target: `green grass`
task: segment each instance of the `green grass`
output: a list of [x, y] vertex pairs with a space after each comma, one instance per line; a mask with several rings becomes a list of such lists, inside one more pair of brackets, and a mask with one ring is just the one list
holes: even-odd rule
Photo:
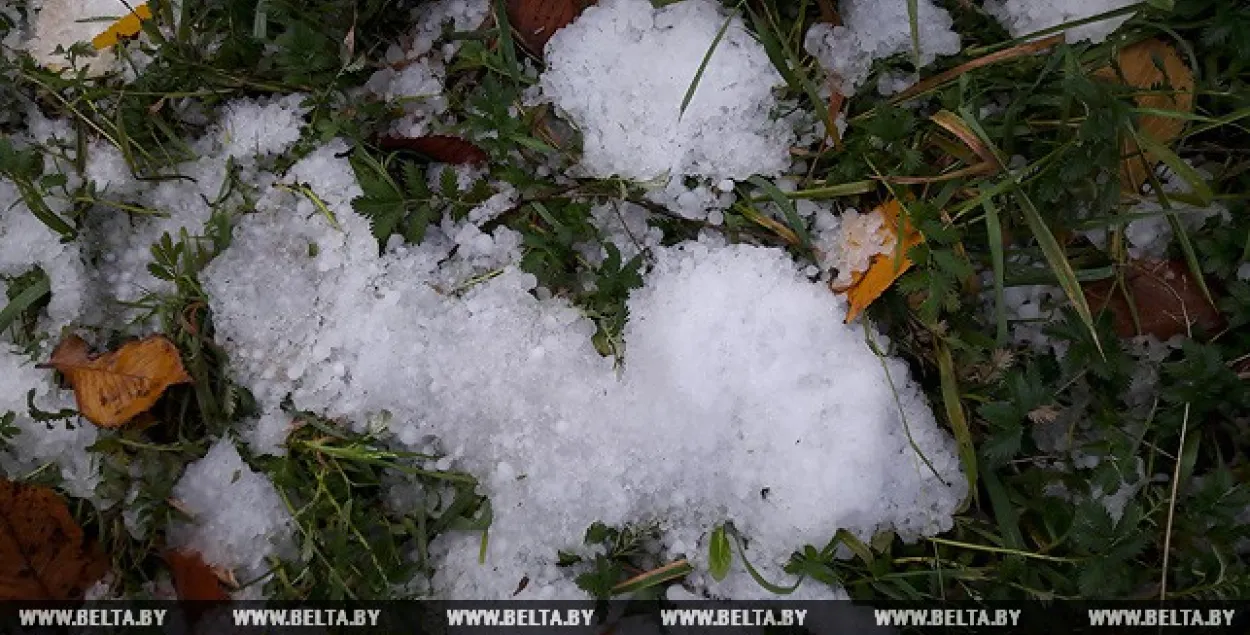
[[[928, 240], [909, 254], [916, 266], [868, 311], [926, 389], [942, 423], [952, 430], [975, 490], [949, 532], [911, 545], [886, 532], [863, 543], [833, 528], [827, 545], [798, 545], [788, 570], [807, 584], [837, 584], [858, 598], [1197, 598], [1250, 596], [1250, 561], [1237, 548], [1250, 532], [1237, 516], [1250, 507], [1250, 389], [1250, 284], [1234, 275], [1250, 255], [1250, 57], [1250, 18], [1222, 0], [1177, 0], [1174, 10], [1145, 9], [1106, 44], [1058, 44], [1050, 54], [1022, 56], [962, 73], [926, 92], [918, 107], [876, 96], [870, 87], [848, 102], [842, 148], [799, 148], [811, 165], [793, 193], [763, 183], [768, 196], [727, 209], [723, 230], [731, 240], [788, 247], [806, 259], [809, 229], [793, 210], [792, 199], [817, 199], [866, 210], [892, 191], [911, 198], [906, 212]], [[427, 161], [409, 151], [382, 151], [375, 142], [390, 113], [380, 105], [348, 101], [344, 91], [363, 82], [403, 26], [393, 19], [397, 0], [266, 0], [228, 0], [183, 3], [181, 26], [169, 40], [152, 28], [154, 63], [129, 86], [50, 72], [23, 58], [0, 60], [0, 108], [15, 103], [74, 121], [79, 138], [113, 143], [144, 178], [189, 156], [184, 140], [202, 131], [170, 114], [173, 101], [191, 98], [210, 111], [235, 97], [306, 92], [312, 107], [306, 136], [283, 165], [331, 137], [354, 141], [353, 166], [366, 194], [355, 208], [372, 219], [379, 238], [395, 231], [415, 243], [439, 217], [462, 215], [490, 192], [426, 187]], [[298, 549], [307, 563], [277, 561], [264, 585], [276, 597], [400, 597], [412, 576], [432, 573], [426, 547], [441, 532], [483, 530], [490, 513], [469, 475], [422, 470], [417, 457], [301, 412], [303, 426], [290, 438], [286, 457], [248, 458], [273, 479], [296, 520]], [[1195, 63], [1197, 106], [1185, 136], [1157, 153], [1191, 182], [1199, 199], [1218, 200], [1230, 213], [1182, 236], [1171, 255], [1202, 271], [1227, 325], [1217, 332], [1194, 333], [1162, 363], [1153, 404], [1143, 412], [1126, 408], [1123, 398], [1141, 364], [1078, 290], [1082, 283], [1121, 276], [1127, 261], [1121, 232], [1130, 218], [1118, 191], [1119, 137], [1141, 117], [1128, 90], [1093, 78], [1123, 44], [1152, 36], [1171, 42]], [[621, 197], [652, 209], [669, 243], [693, 237], [706, 225], [673, 217], [645, 200], [639, 183], [586, 179], [569, 186], [531, 175], [528, 165], [577, 159], [577, 137], [553, 135], [552, 114], [538, 107], [510, 116], [527, 82], [509, 32], [489, 27], [469, 34], [447, 80], [455, 133], [475, 142], [490, 156], [490, 175], [518, 188], [518, 203], [497, 220], [525, 235], [524, 268], [578, 305], [599, 326], [594, 343], [604, 355], [619, 356], [627, 293], [639, 284], [644, 257], [625, 262], [615, 252], [598, 268], [583, 261], [574, 245], [597, 237], [587, 218], [591, 200]], [[154, 412], [163, 425], [104, 437], [98, 445], [112, 492], [138, 484], [139, 497], [129, 504], [154, 531], [139, 541], [124, 529], [121, 509], [74, 504], [76, 516], [110, 548], [119, 589], [136, 593], [161, 574], [162, 528], [176, 512], [166, 501], [178, 472], [207, 449], [207, 441], [252, 414], [251, 396], [228, 379], [197, 273], [228, 244], [230, 224], [245, 210], [218, 205], [207, 236], [169, 236], [153, 249], [154, 268], [177, 289], [140, 303], [182, 350], [195, 383], [172, 390]], [[802, 32], [820, 13], [820, 3], [751, 0], [741, 12], [787, 83], [782, 95], [831, 123], [815, 62], [802, 53]], [[608, 546], [594, 562], [562, 561], [583, 571], [578, 583], [597, 594], [654, 593], [687, 571], [642, 550], [650, 527], [589, 527], [585, 541]], [[23, 198], [47, 225], [71, 239], [95, 195], [90, 189], [67, 193], [43, 152], [19, 154], [0, 141], [0, 171], [20, 185]], [[1003, 306], [1005, 289], [1022, 284], [1061, 285], [1073, 302], [1047, 330], [1067, 356], [1013, 347]], [[949, 1], [966, 50], [923, 70], [926, 78], [1017, 43], [970, 3]], [[27, 344], [48, 295], [47, 277], [36, 269], [8, 282], [0, 307], [0, 327]], [[387, 486], [416, 481], [448, 493], [435, 510], [398, 513], [385, 505]], [[928, 115], [952, 112], [1001, 162], [992, 172], [962, 172], [981, 158]], [[1059, 425], [1099, 465], [1076, 468], [1070, 454], [1039, 446], [1032, 433], [1042, 425]], [[1093, 497], [1136, 475], [1139, 464], [1147, 478], [1115, 521]], [[713, 543], [716, 562], [741, 557], [741, 536], [727, 524]], [[61, 195], [80, 201], [69, 218], [54, 215], [41, 200]], [[1096, 250], [1077, 232], [1106, 227], [1112, 249]], [[911, 54], [879, 63], [877, 70], [913, 70]], [[1208, 159], [1209, 179], [1179, 163], [1199, 155]], [[786, 213], [762, 223], [760, 206], [771, 204]], [[911, 177], [911, 185], [882, 184], [883, 177]], [[583, 275], [597, 280], [595, 292], [579, 290]], [[848, 560], [833, 557], [841, 543], [856, 555]], [[982, 289], [976, 272], [988, 272], [992, 289]], [[783, 593], [787, 588], [755, 575], [761, 584]], [[1172, 212], [1194, 202], [1172, 198]], [[1071, 500], [1048, 495], [1061, 487]], [[350, 27], [354, 50], [343, 48]]]

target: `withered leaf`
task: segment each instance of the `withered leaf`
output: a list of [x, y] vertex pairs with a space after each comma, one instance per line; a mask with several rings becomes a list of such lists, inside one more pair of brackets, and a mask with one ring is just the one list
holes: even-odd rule
[[222, 587], [216, 573], [202, 558], [200, 554], [193, 551], [183, 549], [166, 551], [164, 558], [169, 567], [179, 600], [228, 600], [231, 598]]
[[545, 46], [555, 32], [574, 21], [584, 9], [596, 3], [596, 0], [508, 0], [507, 5], [508, 19], [516, 35], [517, 39], [527, 51], [537, 57], [542, 58]]
[[80, 598], [85, 590], [108, 571], [109, 561], [94, 542], [88, 540], [71, 516], [64, 500], [47, 487], [19, 484], [0, 478], [0, 600], [63, 600]]
[[[1095, 74], [1106, 79], [1120, 81], [1140, 91], [1135, 100], [1139, 108], [1160, 111], [1171, 111], [1183, 115], [1193, 112], [1194, 82], [1193, 72], [1173, 47], [1157, 39], [1149, 39], [1122, 49], [1117, 59], [1118, 72], [1108, 67]], [[1131, 137], [1125, 137], [1122, 144], [1121, 184], [1125, 192], [1136, 194], [1147, 180], [1158, 158], [1142, 151]], [[1138, 131], [1165, 145], [1170, 144], [1180, 136], [1186, 124], [1185, 118], [1146, 113], [1140, 116]]]
[[152, 336], [125, 344], [117, 350], [95, 357], [90, 356], [88, 344], [76, 335], [70, 335], [59, 343], [46, 363], [40, 366], [53, 368], [62, 373], [73, 388], [80, 414], [97, 425], [110, 428], [121, 426], [152, 406], [169, 386], [191, 382], [175, 345], [163, 336]]
[[152, 12], [146, 2], [134, 7], [133, 11], [117, 20], [104, 31], [92, 38], [92, 45], [97, 50], [107, 49], [113, 46], [122, 39], [134, 37], [142, 31], [142, 21], [152, 19]]
[[878, 254], [872, 258], [867, 271], [857, 275], [845, 292], [849, 305], [845, 322], [850, 323], [911, 267], [912, 263], [907, 256], [907, 252], [924, 241], [923, 235], [902, 216], [901, 204], [896, 200], [891, 200], [878, 209], [886, 220], [881, 230], [891, 233], [901, 244], [896, 247], [901, 253]]
[[436, 161], [451, 164], [485, 163], [488, 159], [488, 155], [474, 144], [458, 137], [447, 135], [428, 135], [414, 138], [387, 136], [380, 139], [380, 146], [385, 150], [407, 149], [424, 155]]
[[[1124, 273], [1124, 284], [1137, 312], [1141, 327], [1141, 334], [1151, 334], [1163, 340], [1187, 332], [1190, 325], [1211, 331], [1219, 328], [1223, 322], [1222, 314], [1207, 301], [1184, 261], [1143, 261], [1132, 262]], [[1124, 338], [1138, 335], [1125, 289], [1118, 287], [1114, 278], [1084, 285], [1084, 291], [1091, 310], [1097, 313], [1106, 310], [1111, 312], [1116, 333]]]

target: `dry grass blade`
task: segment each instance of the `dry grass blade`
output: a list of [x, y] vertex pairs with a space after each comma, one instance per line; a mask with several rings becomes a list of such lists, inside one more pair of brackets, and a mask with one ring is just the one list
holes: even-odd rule
[[930, 120], [955, 136], [977, 155], [984, 163], [998, 170], [1002, 170], [1002, 165], [995, 153], [985, 144], [971, 127], [956, 114], [948, 110], [941, 110], [930, 117]]
[[901, 92], [889, 101], [893, 104], [897, 104], [934, 89], [963, 75], [976, 69], [1022, 57], [1035, 54], [1053, 47], [1063, 42], [1063, 35], [1059, 34], [992, 53], [965, 63], [959, 66], [926, 79]]

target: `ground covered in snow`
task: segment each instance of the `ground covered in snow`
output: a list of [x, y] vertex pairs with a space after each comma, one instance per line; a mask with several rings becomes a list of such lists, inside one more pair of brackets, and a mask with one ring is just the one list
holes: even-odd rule
[[[883, 99], [1005, 42], [1060, 26], [1059, 51], [1106, 57], [1129, 36], [1155, 34], [1129, 12], [1061, 28], [1129, 5], [1122, 2], [931, 2], [842, 0], [835, 15], [725, 6], [713, 0], [601, 0], [532, 51], [522, 1], [498, 16], [485, 0], [410, 2], [401, 21], [318, 0], [327, 17], [353, 17], [347, 33], [275, 7], [244, 27], [218, 8], [178, 2], [75, 79], [64, 50], [100, 31], [84, 18], [117, 17], [112, 0], [77, 5], [49, 0], [2, 11], [0, 185], [0, 416], [0, 475], [56, 484], [133, 567], [101, 584], [95, 596], [163, 597], [173, 592], [149, 545], [192, 550], [220, 571], [236, 597], [570, 598], [630, 593], [732, 598], [818, 598], [908, 595], [965, 583], [979, 595], [1128, 593], [1107, 572], [1136, 566], [1136, 582], [1174, 575], [1173, 585], [1199, 587], [1212, 562], [1183, 541], [1208, 534], [1243, 568], [1245, 527], [1220, 516], [1250, 508], [1250, 492], [1234, 483], [1246, 448], [1216, 426], [1202, 432], [1233, 455], [1182, 468], [1175, 455], [1207, 417], [1245, 425], [1243, 326], [1248, 302], [1243, 175], [1189, 147], [1141, 191], [1119, 198], [1119, 137], [1133, 96], [1076, 71], [1067, 80], [1047, 74], [1045, 56], [1022, 55], [904, 103]], [[1086, 280], [1135, 260], [1199, 257], [1219, 295], [1220, 331], [1118, 337], [1107, 320], [1082, 319], [1028, 210], [1041, 209]], [[104, 350], [128, 338], [164, 332], [178, 344], [194, 382], [170, 391], [145, 424], [103, 431], [74, 413], [74, 395], [38, 364], [68, 331]], [[847, 322], [848, 290], [904, 256], [912, 267], [859, 319]], [[993, 559], [1008, 584], [982, 588], [965, 555], [1044, 554], [1045, 574]], [[893, 198], [925, 242], [905, 254], [879, 206]], [[1088, 108], [1088, 122], [1021, 132], [1021, 121], [1056, 122], [1062, 94]], [[1183, 567], [1170, 575], [1145, 550], [1166, 523]], [[987, 153], [977, 134], [1005, 149], [1013, 172], [959, 169]], [[1168, 509], [1201, 505], [1222, 487], [1231, 500], [1198, 517]], [[87, 113], [63, 97], [96, 85]]]

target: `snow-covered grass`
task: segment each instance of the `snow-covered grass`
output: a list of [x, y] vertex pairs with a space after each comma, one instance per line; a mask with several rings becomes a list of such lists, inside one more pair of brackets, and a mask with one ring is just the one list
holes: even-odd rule
[[[118, 48], [104, 77], [47, 68], [44, 42], [78, 32], [56, 21], [65, 4], [44, 0], [0, 12], [0, 366], [0, 474], [57, 484], [118, 563], [106, 595], [161, 596], [171, 592], [158, 555], [166, 547], [190, 547], [239, 580], [238, 597], [372, 597], [525, 598], [608, 596], [637, 573], [662, 572], [631, 593], [750, 598], [797, 586], [791, 597], [1245, 595], [1250, 589], [1240, 514], [1250, 506], [1245, 474], [1247, 270], [1244, 76], [1238, 71], [1237, 15], [1213, 0], [1083, 22], [1127, 3], [917, 1], [755, 2], [604, 0], [552, 37], [541, 60], [510, 47], [487, 0], [358, 3], [324, 0], [239, 14], [249, 2], [161, 4], [149, 33]], [[1133, 125], [1132, 94], [1096, 78], [1117, 48], [1142, 37], [1177, 37], [1204, 65], [1196, 116], [1158, 195], [1120, 203], [1120, 132]], [[1080, 281], [1114, 278], [1131, 257], [1189, 258], [1205, 275], [1228, 326], [1169, 340], [1116, 338], [1105, 315], [1091, 325], [1072, 310], [1028, 210], [1038, 210]], [[140, 429], [104, 432], [79, 419], [51, 371], [34, 368], [67, 328], [101, 347], [155, 331], [172, 337], [195, 382], [171, 390]], [[858, 321], [845, 325], [844, 288], [876, 258], [898, 256], [876, 206], [893, 197], [925, 238], [908, 272]], [[1052, 52], [974, 67], [906, 102], [882, 96], [1076, 20]], [[443, 165], [402, 141], [428, 134], [464, 139], [487, 157], [471, 165]], [[1008, 173], [963, 169], [981, 160], [951, 129], [967, 130], [1008, 157]]]

